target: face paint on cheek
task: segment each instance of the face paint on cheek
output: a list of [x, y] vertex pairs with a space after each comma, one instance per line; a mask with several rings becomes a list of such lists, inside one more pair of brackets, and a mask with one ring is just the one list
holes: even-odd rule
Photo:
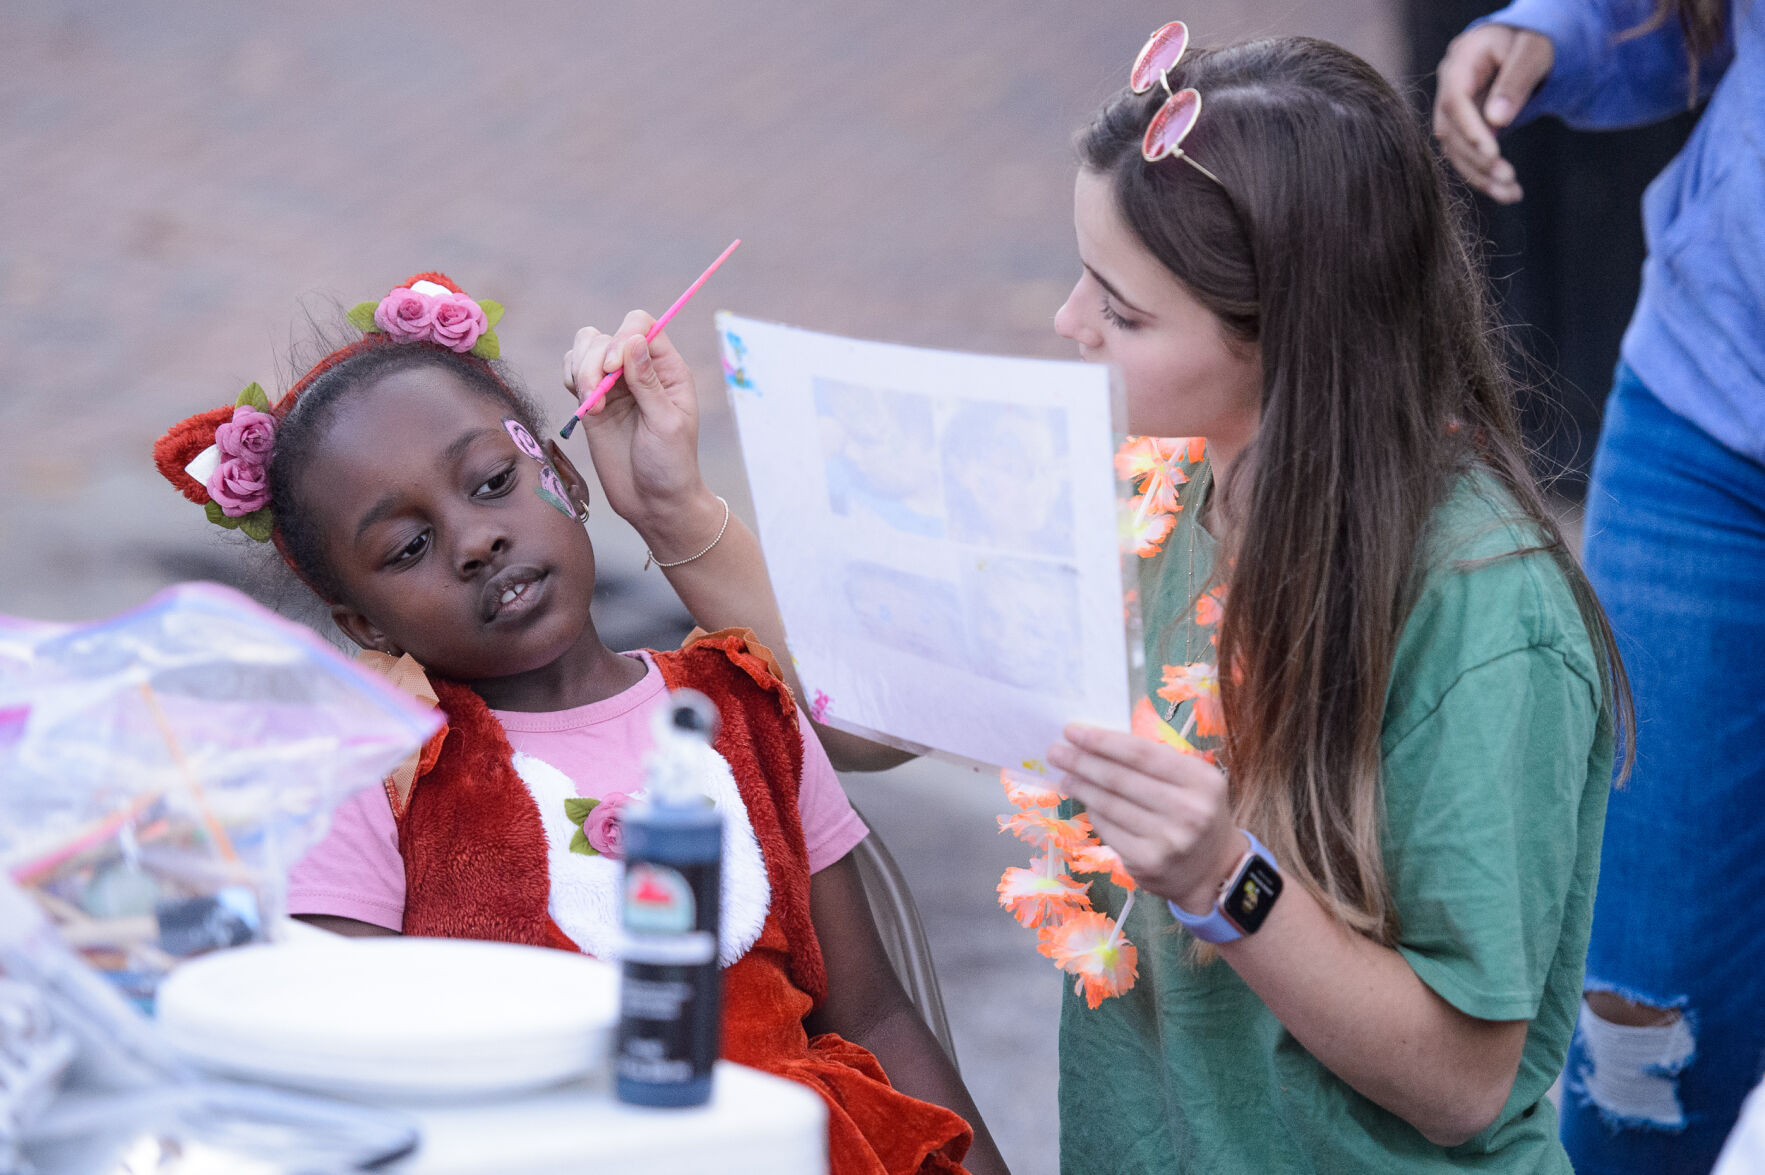
[[573, 520], [577, 520], [576, 513], [567, 502], [567, 491], [560, 477], [546, 457], [542, 448], [529, 431], [520, 421], [504, 417], [501, 422], [517, 447], [540, 464], [541, 470], [536, 490], [538, 496]]
[[575, 512], [566, 501], [567, 492], [562, 480], [550, 464], [546, 463], [542, 466], [536, 491], [541, 498], [574, 521], [580, 521]]

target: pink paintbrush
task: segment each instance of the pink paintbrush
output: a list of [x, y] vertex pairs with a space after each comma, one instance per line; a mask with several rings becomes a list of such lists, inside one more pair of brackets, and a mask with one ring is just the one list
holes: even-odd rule
[[[653, 340], [694, 295], [707, 280], [741, 243], [739, 238], [732, 242], [658, 319], [645, 335], [646, 342]], [[623, 374], [623, 366], [605, 375], [590, 395], [585, 397], [571, 418], [561, 430], [561, 438], [568, 439], [579, 421], [592, 407], [600, 401]]]

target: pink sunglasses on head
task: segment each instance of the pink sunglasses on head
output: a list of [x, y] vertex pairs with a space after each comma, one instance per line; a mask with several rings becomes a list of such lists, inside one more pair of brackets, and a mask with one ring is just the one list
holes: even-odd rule
[[1153, 117], [1143, 137], [1142, 152], [1145, 161], [1154, 162], [1167, 156], [1181, 159], [1223, 188], [1218, 177], [1183, 151], [1179, 145], [1194, 127], [1201, 109], [1201, 95], [1193, 87], [1172, 92], [1167, 73], [1177, 65], [1187, 48], [1190, 35], [1183, 21], [1173, 21], [1156, 30], [1149, 38], [1136, 58], [1130, 74], [1130, 88], [1134, 94], [1145, 94], [1157, 83], [1162, 85], [1168, 97]]

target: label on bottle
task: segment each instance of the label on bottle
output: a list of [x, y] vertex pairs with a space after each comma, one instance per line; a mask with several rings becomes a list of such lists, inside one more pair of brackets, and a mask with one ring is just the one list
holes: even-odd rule
[[631, 862], [626, 871], [623, 900], [623, 925], [632, 934], [682, 934], [694, 930], [697, 919], [697, 905], [691, 885], [679, 870], [650, 862]]
[[660, 1104], [678, 1104], [662, 1087], [684, 1087], [707, 1080], [719, 1051], [721, 984], [716, 932], [720, 872], [717, 861], [672, 866], [649, 860], [628, 860], [623, 897], [621, 1012], [616, 1044], [615, 1069], [621, 1098]]

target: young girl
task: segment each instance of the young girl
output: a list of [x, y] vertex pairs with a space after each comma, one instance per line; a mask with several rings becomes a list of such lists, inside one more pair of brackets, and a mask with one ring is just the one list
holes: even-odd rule
[[[1062, 1021], [1062, 1167], [1075, 1172], [1570, 1171], [1545, 1093], [1562, 1067], [1578, 1002], [1605, 803], [1626, 694], [1605, 620], [1529, 479], [1486, 309], [1427, 139], [1404, 101], [1366, 63], [1327, 43], [1289, 38], [1182, 56], [1182, 27], [1156, 33], [1121, 92], [1082, 137], [1074, 213], [1083, 272], [1055, 323], [1086, 358], [1122, 369], [1132, 432], [1205, 444], [1152, 441], [1165, 483], [1182, 483], [1169, 538], [1141, 563], [1148, 692], [1208, 758], [1135, 735], [1073, 725], [1048, 757], [1141, 890], [1122, 928], [1138, 950], [1138, 982], [1094, 1009], [1069, 992]], [[611, 338], [585, 331], [566, 363], [573, 386], [625, 362], [627, 381], [587, 429], [608, 494], [658, 552], [696, 552], [721, 516], [690, 463], [691, 385], [676, 354], [641, 346], [642, 317]], [[749, 535], [736, 533], [670, 578], [702, 624], [762, 613], [768, 598]], [[1100, 874], [1087, 879], [1097, 909], [1122, 918], [1125, 891]]]
[[603, 952], [617, 941], [618, 807], [639, 789], [651, 714], [675, 687], [695, 687], [716, 701], [723, 719], [715, 747], [728, 767], [712, 788], [729, 826], [723, 917], [725, 1056], [809, 1084], [828, 1102], [832, 1169], [846, 1173], [959, 1171], [966, 1151], [978, 1170], [1004, 1170], [958, 1076], [893, 977], [848, 851], [866, 834], [765, 650], [745, 632], [714, 633], [676, 652], [619, 654], [601, 642], [590, 614], [596, 565], [586, 531], [588, 486], [554, 444], [540, 445], [538, 415], [494, 367], [496, 304], [474, 302], [440, 274], [423, 274], [349, 316], [363, 337], [323, 357], [272, 410], [254, 384], [236, 407], [203, 414], [172, 429], [155, 448], [160, 470], [216, 521], [271, 540], [303, 580], [328, 603], [338, 626], [406, 687], [439, 703], [448, 727], [381, 789], [367, 789], [337, 811], [332, 832], [292, 873], [290, 911], [343, 933], [461, 936]]

